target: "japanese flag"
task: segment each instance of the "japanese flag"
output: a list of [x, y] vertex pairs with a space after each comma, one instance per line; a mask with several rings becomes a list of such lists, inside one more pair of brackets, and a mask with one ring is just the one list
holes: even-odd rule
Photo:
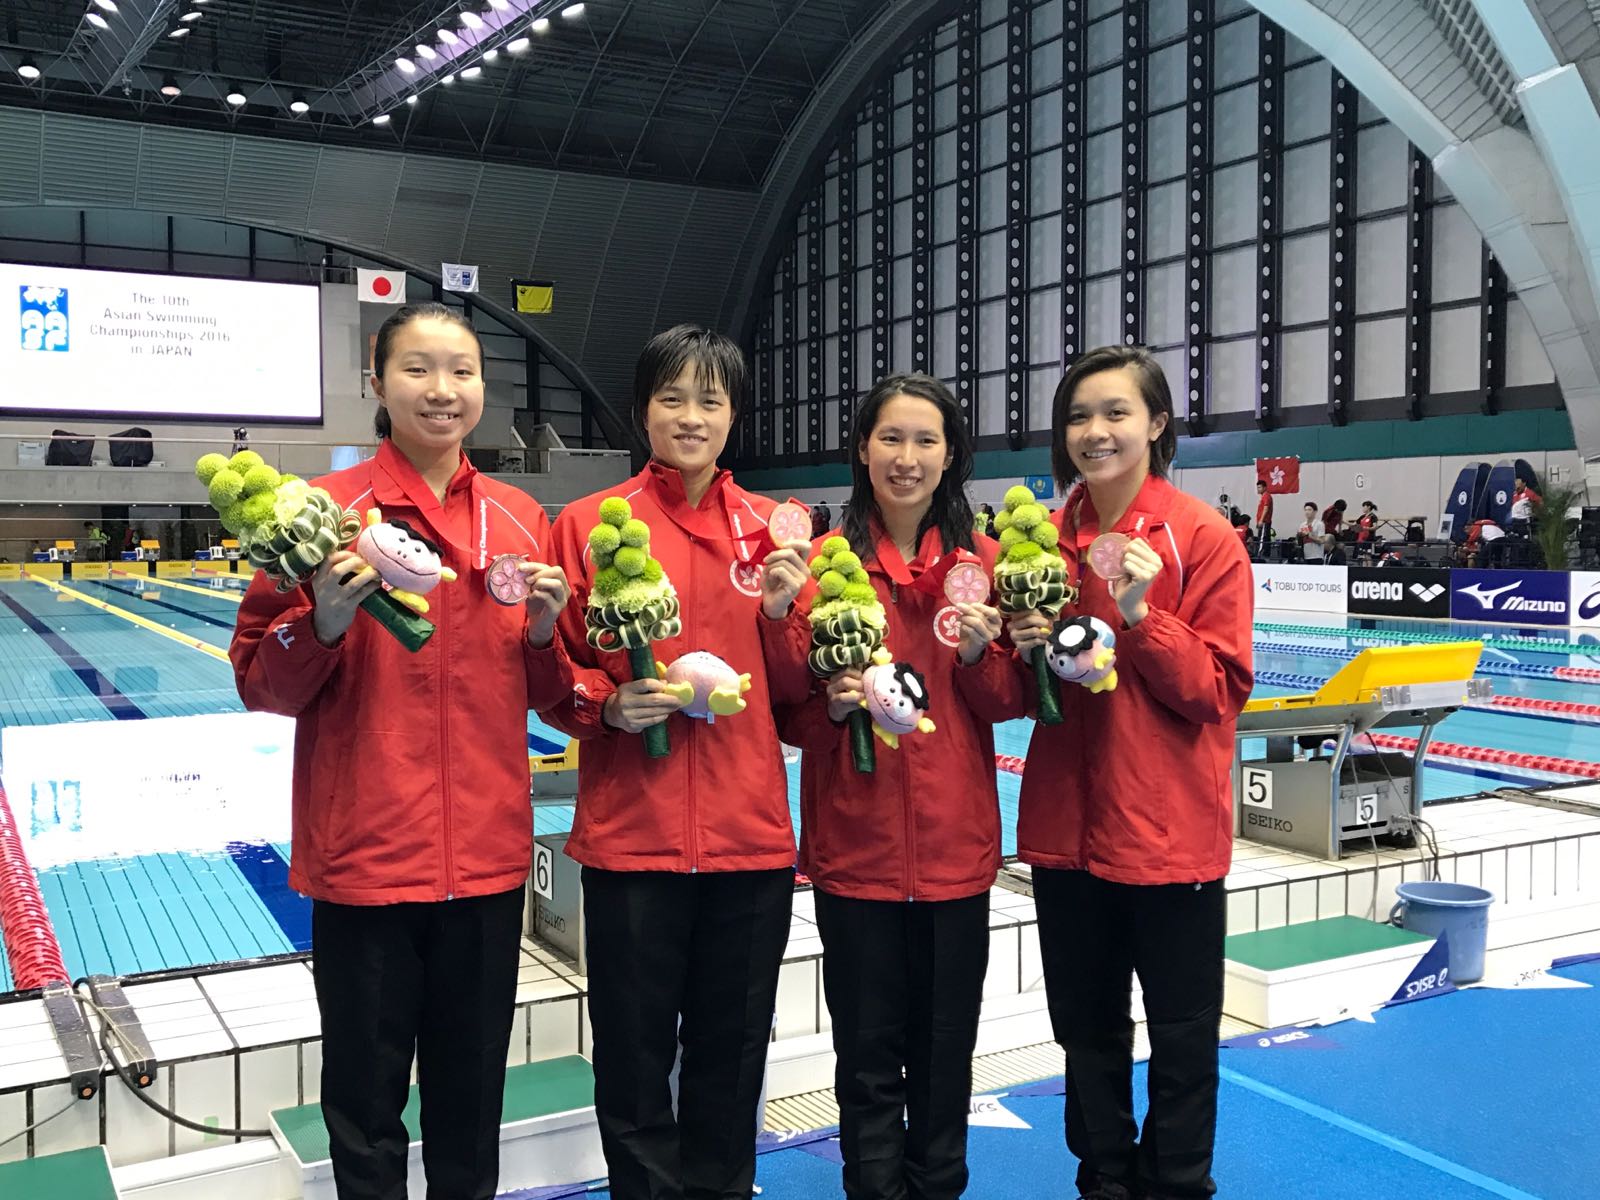
[[406, 300], [405, 272], [400, 271], [371, 270], [358, 268], [358, 300], [363, 303], [404, 304]]

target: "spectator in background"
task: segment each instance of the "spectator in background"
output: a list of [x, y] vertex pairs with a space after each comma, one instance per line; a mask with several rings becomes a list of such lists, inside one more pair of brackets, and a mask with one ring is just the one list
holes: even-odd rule
[[248, 433], [246, 429], [242, 427], [238, 427], [233, 430], [232, 454], [236, 454], [248, 448]]
[[1518, 476], [1515, 480], [1515, 485], [1510, 508], [1510, 522], [1511, 532], [1520, 536], [1528, 536], [1536, 510], [1542, 507], [1542, 497], [1532, 487], [1529, 482]]
[[992, 533], [995, 517], [995, 513], [991, 505], [984, 503], [978, 507], [975, 513], [975, 528], [977, 532], [986, 534], [990, 536], [996, 536]]
[[1341, 498], [1334, 501], [1327, 509], [1323, 510], [1321, 517], [1325, 544], [1337, 540], [1341, 534], [1344, 524], [1344, 515], [1347, 509], [1347, 502]]
[[1456, 550], [1458, 564], [1468, 567], [1493, 567], [1498, 559], [1496, 542], [1505, 537], [1505, 531], [1491, 518], [1486, 517], [1473, 522], [1468, 528], [1466, 537]]
[[1359, 543], [1368, 543], [1375, 539], [1378, 517], [1375, 501], [1362, 501], [1362, 513], [1355, 523], [1356, 527], [1355, 540]]
[[829, 507], [825, 502], [819, 502], [811, 508], [812, 528], [812, 539], [820, 538], [832, 528], [832, 519]]
[[1258, 504], [1255, 521], [1256, 525], [1256, 538], [1260, 558], [1265, 559], [1272, 533], [1274, 502], [1265, 479], [1257, 479]]
[[1298, 540], [1302, 546], [1308, 543], [1321, 541], [1316, 527], [1317, 519], [1317, 505], [1313, 502], [1306, 502], [1303, 507], [1303, 521], [1297, 532]]
[[1220, 494], [1217, 504], [1215, 505], [1216, 511], [1226, 519], [1231, 520], [1230, 512], [1231, 508], [1229, 496], [1225, 492]]

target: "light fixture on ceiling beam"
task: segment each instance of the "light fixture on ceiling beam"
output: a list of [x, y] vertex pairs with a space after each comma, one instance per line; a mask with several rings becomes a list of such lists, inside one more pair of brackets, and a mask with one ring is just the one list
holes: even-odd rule
[[536, 19], [531, 23], [530, 28], [536, 34], [545, 34], [551, 26], [551, 21], [546, 17], [541, 17]]
[[41, 70], [32, 58], [24, 58], [18, 66], [17, 71], [18, 76], [25, 80], [31, 81], [39, 79], [41, 75]]
[[478, 65], [473, 65], [463, 68], [460, 72], [461, 78], [470, 80], [478, 78], [482, 73], [482, 67]]
[[382, 113], [373, 118], [372, 123], [377, 126], [386, 126], [390, 121], [392, 116], [388, 113]]
[[179, 22], [191, 23], [200, 19], [204, 16], [203, 11], [196, 9], [185, 13], [179, 17]]
[[509, 53], [515, 55], [519, 55], [527, 51], [531, 43], [529, 38], [524, 36], [512, 40], [506, 44], [506, 48]]
[[100, 30], [105, 30], [109, 28], [109, 25], [105, 18], [96, 12], [91, 11], [86, 14], [86, 19], [89, 24]]
[[463, 11], [460, 17], [461, 23], [465, 28], [476, 31], [484, 28], [485, 24], [482, 18], [477, 13], [470, 11]]
[[491, 48], [483, 54], [483, 61], [486, 63], [493, 63], [497, 61], [499, 56], [499, 50]]
[[290, 111], [298, 115], [303, 114], [309, 111], [310, 106], [302, 94], [296, 93], [291, 100], [289, 107]]
[[415, 73], [417, 69], [415, 64], [411, 59], [401, 56], [396, 59], [396, 66], [403, 72], [409, 75]]
[[116, 14], [119, 10], [115, 0], [93, 0], [95, 6], [108, 13]]
[[181, 89], [174, 75], [169, 73], [164, 76], [160, 89], [160, 94], [168, 98], [175, 98], [181, 95]]
[[453, 73], [448, 73], [440, 78], [440, 83], [445, 86], [453, 85], [456, 79], [456, 75]]
[[418, 101], [418, 96], [414, 93], [407, 96], [404, 102], [409, 106], [415, 106]]
[[243, 106], [247, 101], [247, 97], [236, 83], [230, 87], [230, 89], [225, 96], [226, 103], [235, 108]]
[[460, 38], [451, 30], [447, 28], [440, 28], [437, 32], [437, 37], [440, 42], [446, 45], [453, 46], [459, 44]]
[[565, 19], [577, 19], [583, 15], [585, 8], [584, 3], [575, 3], [563, 8], [560, 15]]
[[436, 51], [430, 46], [425, 43], [418, 43], [415, 48], [419, 57], [427, 61], [431, 61], [435, 60], [439, 57]]
[[497, 11], [506, 11], [510, 6], [509, 0], [488, 0], [489, 7]]
[[171, 31], [167, 36], [171, 39], [179, 39], [188, 36], [190, 30], [188, 26], [182, 26]]

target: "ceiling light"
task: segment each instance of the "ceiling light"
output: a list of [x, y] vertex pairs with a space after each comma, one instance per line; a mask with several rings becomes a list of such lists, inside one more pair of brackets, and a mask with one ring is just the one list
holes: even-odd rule
[[22, 78], [30, 81], [38, 79], [41, 74], [40, 69], [32, 59], [24, 59], [17, 68], [17, 74]]
[[408, 106], [414, 106], [418, 101], [418, 96], [415, 94], [411, 94], [406, 97], [405, 102]]
[[225, 96], [226, 101], [230, 106], [237, 107], [243, 106], [247, 102], [247, 98], [243, 92], [235, 84]]
[[387, 113], [377, 115], [373, 118], [372, 123], [377, 126], [383, 126], [388, 124], [392, 117]]
[[438, 40], [447, 45], [454, 45], [459, 44], [460, 39], [453, 31], [447, 28], [440, 28], [437, 33]]
[[484, 27], [484, 20], [477, 14], [470, 11], [464, 11], [460, 18], [462, 25], [466, 28], [474, 30], [480, 29]]
[[402, 56], [396, 59], [396, 66], [403, 72], [407, 74], [415, 73], [417, 68], [414, 62], [410, 59]]
[[167, 73], [164, 77], [160, 90], [160, 94], [169, 98], [175, 98], [181, 94], [181, 89], [173, 75]]
[[520, 54], [526, 51], [530, 45], [530, 39], [526, 37], [519, 37], [507, 43], [506, 48], [510, 54]]
[[534, 33], [543, 34], [549, 30], [551, 23], [548, 17], [542, 17], [534, 20], [529, 27]]
[[205, 13], [197, 9], [185, 13], [179, 17], [179, 21], [187, 23], [201, 19]]
[[428, 45], [418, 43], [415, 48], [418, 54], [421, 58], [431, 61], [438, 57], [437, 53]]
[[443, 85], [448, 86], [452, 85], [455, 81], [456, 77], [454, 73], [450, 73], [441, 77], [440, 81]]
[[498, 11], [504, 11], [510, 7], [509, 0], [487, 0], [491, 8]]
[[303, 114], [309, 111], [310, 105], [301, 94], [296, 93], [291, 100], [289, 107], [291, 111], [297, 114]]
[[498, 50], [491, 48], [484, 53], [483, 57], [483, 61], [487, 63], [492, 63], [498, 60], [499, 54]]
[[464, 68], [460, 73], [461, 77], [465, 79], [475, 79], [481, 75], [482, 71], [481, 66], [474, 65]]
[[105, 19], [97, 13], [92, 11], [86, 14], [87, 21], [96, 28], [103, 30], [109, 28], [108, 23]]
[[104, 11], [114, 14], [118, 12], [118, 7], [114, 0], [92, 0], [96, 6]]
[[188, 26], [182, 26], [168, 33], [168, 37], [172, 39], [177, 39], [185, 37], [189, 34], [190, 30]]
[[584, 3], [577, 3], [567, 6], [562, 10], [560, 15], [565, 19], [575, 19], [582, 16], [585, 8]]

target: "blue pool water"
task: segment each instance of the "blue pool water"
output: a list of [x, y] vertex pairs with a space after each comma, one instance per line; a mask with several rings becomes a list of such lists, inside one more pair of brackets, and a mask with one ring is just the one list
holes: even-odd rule
[[[68, 580], [74, 596], [39, 582], [0, 583], [0, 726], [193, 716], [241, 711], [228, 664], [197, 646], [226, 649], [242, 590], [239, 580]], [[152, 853], [44, 866], [39, 880], [70, 972], [119, 974], [282, 953], [305, 948], [309, 939], [308, 903], [286, 888], [288, 845], [272, 839], [205, 852]], [[1366, 631], [1440, 633], [1439, 623], [1347, 620], [1261, 613], [1260, 623], [1326, 626], [1314, 634], [1259, 631], [1256, 640], [1296, 649], [1257, 653], [1256, 670], [1327, 678], [1341, 661], [1361, 649], [1350, 640]], [[1594, 758], [1595, 729], [1570, 720], [1509, 711], [1458, 713], [1443, 726], [1439, 737], [1454, 742], [1575, 758]], [[1504, 769], [1429, 767], [1425, 799], [1437, 800], [1534, 780]], [[1600, 704], [1600, 687], [1551, 679], [1495, 677], [1496, 692]], [[1600, 666], [1600, 644], [1578, 652], [1548, 653], [1487, 649], [1484, 655], [1513, 663]], [[998, 773], [1006, 853], [1013, 853], [1018, 777]], [[998, 752], [1025, 756], [1032, 723], [1014, 720], [996, 730]], [[50, 804], [52, 818], [71, 797], [9, 797], [26, 837], [36, 804]], [[536, 833], [564, 832], [570, 825], [571, 808], [557, 805], [535, 809]], [[530, 716], [530, 753], [558, 751], [565, 737]], [[798, 767], [790, 764], [790, 802], [798, 817]], [[10, 987], [4, 956], [0, 954], [0, 991]], [[1455, 626], [1447, 631], [1473, 637], [1483, 627]], [[1287, 690], [1259, 686], [1258, 696]], [[167, 630], [166, 637], [131, 617]], [[1490, 636], [1517, 632], [1490, 627]], [[111, 606], [106, 612], [79, 596]]]

